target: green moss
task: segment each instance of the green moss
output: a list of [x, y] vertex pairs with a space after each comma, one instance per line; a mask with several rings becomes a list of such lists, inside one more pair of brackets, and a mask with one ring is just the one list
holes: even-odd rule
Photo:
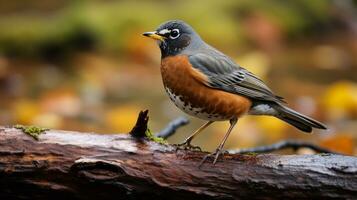
[[22, 130], [24, 133], [32, 137], [36, 140], [40, 139], [39, 138], [39, 135], [43, 133], [48, 130], [49, 130], [49, 129], [36, 126], [30, 125], [32, 126], [26, 126], [17, 124], [17, 125], [14, 126], [14, 128]]
[[150, 140], [161, 144], [167, 144], [167, 141], [165, 139], [158, 137], [157, 137], [153, 134], [149, 128], [148, 128], [145, 133], [146, 137]]

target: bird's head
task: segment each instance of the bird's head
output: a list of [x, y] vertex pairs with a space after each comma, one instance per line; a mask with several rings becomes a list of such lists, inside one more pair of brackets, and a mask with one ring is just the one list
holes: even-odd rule
[[162, 57], [170, 56], [179, 54], [183, 51], [189, 48], [193, 48], [198, 46], [202, 42], [198, 34], [194, 30], [193, 28], [186, 23], [180, 20], [172, 20], [164, 23], [159, 26], [156, 31], [148, 32], [143, 33], [143, 35], [151, 38], [157, 40], [161, 51]]

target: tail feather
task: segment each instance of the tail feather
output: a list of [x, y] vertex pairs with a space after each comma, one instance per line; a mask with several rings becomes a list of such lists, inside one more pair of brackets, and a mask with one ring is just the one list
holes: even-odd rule
[[287, 107], [282, 105], [275, 106], [275, 110], [279, 112], [276, 116], [276, 117], [288, 123], [305, 132], [311, 132], [312, 128], [323, 129], [327, 129], [327, 128], [324, 124], [297, 112]]

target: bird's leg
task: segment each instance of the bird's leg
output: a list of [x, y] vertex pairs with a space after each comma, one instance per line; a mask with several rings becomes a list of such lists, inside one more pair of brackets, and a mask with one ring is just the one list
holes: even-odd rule
[[209, 121], [203, 125], [199, 128], [187, 138], [185, 140], [183, 143], [176, 145], [177, 147], [177, 149], [192, 150], [200, 150], [201, 152], [201, 148], [200, 147], [191, 145], [191, 142], [195, 136], [196, 136], [206, 128], [212, 123], [213, 123], [213, 121]]
[[230, 126], [222, 141], [218, 147], [215, 151], [205, 156], [202, 160], [199, 166], [199, 167], [204, 164], [204, 163], [209, 157], [213, 157], [214, 158], [213, 165], [215, 165], [217, 161], [220, 154], [224, 153], [224, 151], [222, 150], [225, 143], [232, 130], [236, 124], [237, 122], [237, 118], [235, 118], [230, 120]]

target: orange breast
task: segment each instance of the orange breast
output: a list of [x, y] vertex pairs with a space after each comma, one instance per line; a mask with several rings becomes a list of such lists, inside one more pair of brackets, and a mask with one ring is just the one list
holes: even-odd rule
[[176, 104], [181, 109], [187, 113], [206, 120], [226, 120], [238, 117], [248, 112], [248, 111], [251, 106], [251, 101], [245, 97], [220, 90], [211, 88], [205, 85], [207, 82], [207, 77], [196, 69], [192, 67], [188, 60], [187, 56], [176, 56], [174, 57], [168, 57], [163, 59], [161, 65], [161, 71], [164, 85], [171, 98]]

